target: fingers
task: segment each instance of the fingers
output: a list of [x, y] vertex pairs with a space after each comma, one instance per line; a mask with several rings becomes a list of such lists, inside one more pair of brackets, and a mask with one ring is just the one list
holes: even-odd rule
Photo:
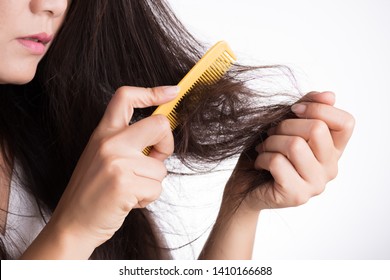
[[137, 162], [133, 162], [133, 174], [139, 177], [147, 178], [161, 182], [165, 178], [167, 174], [167, 170], [165, 166], [162, 161], [154, 159], [155, 158], [149, 157], [143, 157], [145, 156], [138, 158]]
[[[162, 161], [173, 152], [173, 137], [168, 120], [163, 116], [154, 116], [146, 118], [134, 124], [129, 125], [133, 112], [133, 108], [140, 108], [165, 103], [175, 98], [178, 92], [176, 87], [161, 87], [148, 89], [131, 87], [122, 87], [116, 93], [109, 104], [99, 125], [92, 135], [77, 164], [76, 168], [53, 216], [53, 222], [67, 227], [83, 236], [82, 241], [87, 241], [95, 248], [106, 241], [119, 229], [128, 213], [135, 207], [143, 207], [160, 197], [162, 187], [161, 182], [165, 178], [167, 171]], [[155, 146], [154, 158], [144, 156], [142, 152], [144, 148], [151, 145]]]
[[280, 153], [266, 152], [259, 154], [255, 162], [255, 169], [262, 169], [270, 171], [274, 179], [278, 184], [283, 185], [296, 185], [303, 182], [303, 181], [297, 174], [294, 167], [291, 163], [285, 156]]
[[[332, 136], [326, 123], [320, 120], [308, 119], [287, 119], [279, 124], [277, 127], [271, 129], [268, 133], [268, 135], [280, 135], [298, 137], [302, 138], [302, 141], [298, 142], [293, 137], [290, 141], [288, 139], [284, 148], [291, 146], [292, 150], [299, 148], [296, 145], [306, 141], [308, 146], [312, 149], [312, 153], [319, 162], [324, 163], [330, 159], [334, 151], [334, 145]], [[267, 150], [270, 145], [271, 139], [265, 141], [263, 145], [267, 145], [263, 149]]]
[[318, 177], [319, 170], [321, 170], [320, 164], [315, 157], [311, 149], [307, 143], [303, 138], [296, 136], [277, 135], [273, 135], [268, 138], [263, 144], [256, 147], [261, 156], [263, 152], [270, 153], [278, 153], [284, 156], [290, 163], [295, 169], [297, 174], [294, 176], [300, 176], [304, 180], [311, 183], [315, 181]]
[[335, 95], [333, 92], [329, 91], [322, 92], [312, 91], [305, 95], [299, 102], [315, 102], [329, 105], [333, 106], [335, 103]]
[[272, 207], [284, 207], [297, 206], [305, 203], [312, 197], [318, 195], [324, 191], [325, 187], [321, 175], [315, 172], [311, 175], [312, 179], [311, 182], [307, 181], [298, 174], [296, 168], [286, 156], [278, 152], [275, 153], [271, 152], [264, 152], [259, 155], [255, 163], [255, 168], [268, 170], [273, 175], [274, 181], [272, 191], [266, 188], [259, 188], [260, 195], [268, 204], [267, 208]]
[[268, 131], [269, 137], [262, 143], [256, 147], [258, 154], [255, 163], [255, 168], [269, 170], [274, 179], [272, 188], [259, 188], [256, 196], [247, 199], [260, 199], [273, 207], [285, 207], [303, 204], [312, 196], [320, 194], [325, 189], [326, 183], [336, 177], [338, 161], [352, 133], [354, 125], [354, 118], [348, 113], [333, 106], [335, 102], [335, 95], [331, 92], [311, 92], [290, 108], [297, 115], [298, 119], [287, 119]]
[[170, 101], [175, 98], [179, 91], [178, 86], [164, 86], [152, 88], [146, 88], [123, 86], [117, 90], [115, 94], [112, 98], [99, 125], [101, 127], [113, 129], [127, 127], [132, 117], [134, 108], [142, 108], [160, 105]]
[[[280, 153], [265, 152], [265, 153], [260, 154], [255, 163], [255, 167], [259, 169], [264, 169], [270, 171], [274, 179], [273, 190], [264, 199], [271, 205], [278, 207], [298, 206], [304, 203], [311, 197], [320, 193], [324, 190], [324, 186], [319, 184], [315, 185], [308, 184], [304, 179], [300, 177], [295, 168], [287, 158]], [[262, 195], [266, 195], [268, 189], [259, 189], [260, 192], [263, 192]]]
[[318, 103], [308, 102], [301, 102], [303, 103], [298, 103], [292, 106], [293, 111], [298, 117], [302, 118], [311, 119], [315, 119], [320, 120], [326, 123], [330, 130], [333, 140], [334, 146], [341, 152], [343, 151], [352, 134], [355, 121], [352, 115], [340, 109], [334, 107], [330, 105]]
[[162, 86], [153, 88], [123, 87], [119, 88], [111, 100], [101, 121], [94, 133], [96, 139], [102, 139], [103, 143], [106, 139], [109, 143], [105, 145], [110, 153], [115, 153], [115, 149], [119, 153], [126, 153], [129, 149], [141, 151], [148, 146], [154, 146], [149, 156], [162, 161], [172, 154], [173, 150], [173, 138], [168, 120], [163, 116], [152, 116], [129, 126], [130, 121], [133, 113], [133, 109], [163, 104], [175, 98], [179, 90], [178, 86]]
[[126, 133], [130, 143], [130, 145], [138, 151], [142, 153], [143, 149], [149, 146], [154, 146], [149, 156], [153, 158], [158, 159], [162, 161], [172, 154], [174, 149], [174, 143], [173, 136], [168, 119], [164, 116], [160, 115], [153, 115], [138, 122], [132, 125], [129, 128]]
[[132, 187], [128, 191], [127, 200], [128, 204], [125, 204], [128, 209], [123, 209], [128, 212], [134, 208], [141, 208], [145, 207], [152, 202], [158, 199], [161, 194], [162, 190], [162, 186], [161, 182], [149, 178], [135, 177], [132, 183]]
[[[141, 155], [130, 158], [113, 156], [100, 162], [99, 169], [93, 171], [93, 179], [97, 185], [93, 188], [92, 192], [98, 192], [104, 197], [103, 200], [111, 202], [117, 202], [118, 206], [123, 211], [127, 213], [134, 207], [144, 207], [151, 202], [155, 200], [160, 196], [162, 188], [162, 182], [167, 174], [167, 169], [162, 161]], [[89, 175], [84, 175], [85, 179]], [[100, 161], [96, 158], [95, 162]]]

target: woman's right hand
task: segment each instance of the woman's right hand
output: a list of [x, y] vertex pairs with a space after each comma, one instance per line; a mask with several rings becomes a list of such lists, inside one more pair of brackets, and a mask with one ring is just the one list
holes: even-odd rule
[[[162, 187], [161, 182], [168, 173], [163, 162], [174, 151], [173, 138], [167, 118], [161, 115], [156, 115], [148, 117], [131, 125], [129, 123], [132, 117], [134, 108], [142, 108], [166, 103], [176, 97], [178, 91], [178, 87], [161, 87], [151, 88], [121, 87], [117, 91], [110, 102], [101, 121], [91, 137], [76, 167], [69, 183], [50, 221], [46, 227], [46, 235], [53, 234], [62, 245], [67, 244], [73, 252], [62, 254], [61, 258], [73, 258], [80, 259], [89, 257], [95, 248], [111, 238], [121, 226], [125, 218], [133, 208], [145, 207], [159, 197]], [[143, 154], [144, 147], [154, 146], [148, 157]]]

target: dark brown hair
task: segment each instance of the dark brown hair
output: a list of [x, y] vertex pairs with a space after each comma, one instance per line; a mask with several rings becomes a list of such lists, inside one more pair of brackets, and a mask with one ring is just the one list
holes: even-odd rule
[[[198, 42], [182, 25], [165, 2], [161, 0], [73, 0], [66, 19], [47, 55], [41, 60], [36, 77], [31, 83], [21, 86], [9, 85], [0, 87], [0, 144], [10, 166], [14, 157], [22, 167], [24, 184], [35, 196], [41, 205], [53, 212], [66, 186], [78, 159], [90, 136], [100, 120], [111, 97], [117, 88], [124, 85], [147, 87], [176, 84], [204, 53], [206, 47]], [[268, 93], [249, 86], [254, 80], [270, 79], [277, 74], [284, 75], [288, 68], [281, 66], [271, 66], [255, 67], [235, 65], [226, 77], [205, 91], [199, 92], [195, 102], [190, 94], [181, 104], [179, 110], [181, 125], [174, 131], [175, 141], [175, 156], [195, 171], [205, 171], [210, 165], [238, 155], [249, 161], [246, 193], [273, 178], [266, 172], [262, 175], [250, 166], [255, 155], [254, 146], [265, 139], [267, 129], [292, 115], [289, 106], [293, 98], [283, 102], [272, 102], [272, 97], [289, 94], [285, 91]], [[158, 259], [169, 258], [169, 252], [150, 212], [145, 209], [131, 211], [123, 225], [111, 239], [96, 249], [91, 258], [102, 259]], [[135, 121], [150, 115], [154, 108], [135, 110]]]

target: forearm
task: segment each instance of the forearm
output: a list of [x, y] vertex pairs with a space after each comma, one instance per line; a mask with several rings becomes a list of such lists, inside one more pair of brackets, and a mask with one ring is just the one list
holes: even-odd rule
[[240, 207], [235, 211], [231, 213], [231, 205], [228, 203], [223, 203], [220, 211], [218, 215], [216, 223], [198, 259], [222, 259], [226, 260], [231, 259], [251, 259], [252, 257], [254, 243], [259, 212], [246, 210], [244, 207]]
[[89, 258], [95, 248], [86, 242], [79, 242], [83, 238], [78, 238], [72, 234], [57, 230], [53, 227], [49, 223], [41, 232], [19, 259], [30, 260], [67, 260], [76, 259], [80, 260]]

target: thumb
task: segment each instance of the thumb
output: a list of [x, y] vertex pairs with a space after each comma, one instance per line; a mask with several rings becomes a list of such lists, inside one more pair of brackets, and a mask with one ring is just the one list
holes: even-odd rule
[[335, 95], [333, 92], [329, 91], [321, 92], [314, 91], [310, 92], [303, 97], [302, 97], [298, 103], [301, 102], [313, 102], [320, 103], [332, 106], [335, 104]]
[[99, 125], [99, 127], [106, 129], [109, 128], [116, 128], [120, 129], [128, 126], [133, 114], [135, 108], [143, 108], [160, 105], [172, 100], [176, 97], [179, 91], [179, 86], [163, 86], [151, 88], [143, 88], [139, 87], [123, 86], [118, 89], [112, 98]]

